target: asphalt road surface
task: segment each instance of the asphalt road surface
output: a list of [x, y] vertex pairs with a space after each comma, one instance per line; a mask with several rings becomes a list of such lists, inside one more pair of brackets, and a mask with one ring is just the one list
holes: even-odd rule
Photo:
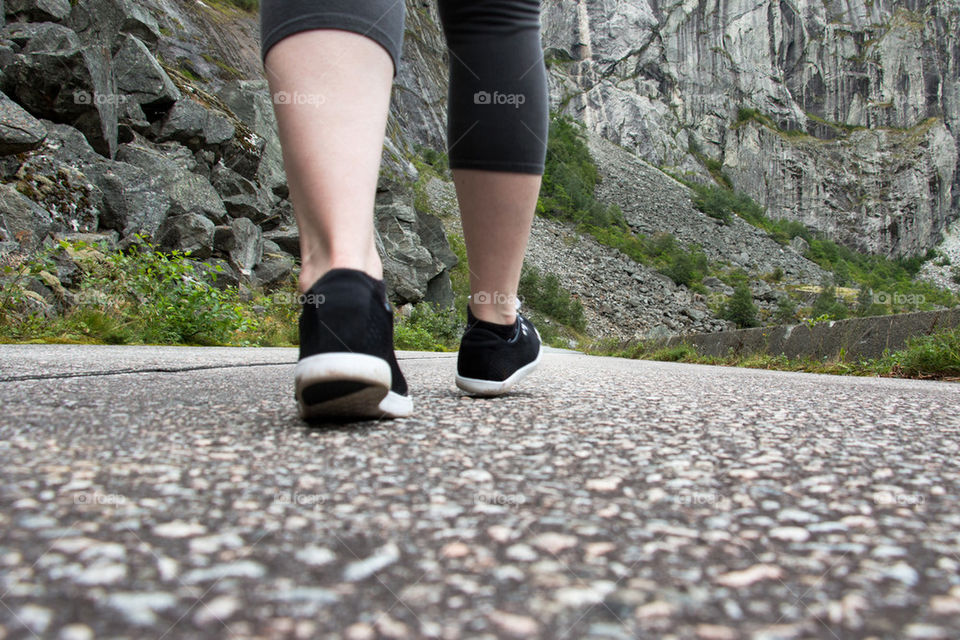
[[401, 361], [415, 396], [415, 418], [386, 422], [307, 427], [298, 420], [292, 395], [293, 350], [42, 346], [1, 346], [0, 356], [0, 638], [129, 638], [154, 640], [178, 638], [697, 638], [703, 640], [805, 638], [959, 638], [960, 623], [960, 385], [948, 383], [852, 378], [610, 359], [556, 351], [546, 354], [542, 368], [509, 397], [483, 400], [463, 396], [454, 387], [455, 354], [403, 353]]

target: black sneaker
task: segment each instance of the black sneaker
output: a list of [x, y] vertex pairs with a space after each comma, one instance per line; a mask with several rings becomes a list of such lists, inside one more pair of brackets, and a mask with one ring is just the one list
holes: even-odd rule
[[393, 349], [393, 311], [386, 297], [385, 284], [361, 271], [350, 269], [332, 269], [320, 278], [303, 297], [303, 305], [300, 321], [300, 358], [295, 370], [295, 389], [300, 415], [305, 420], [323, 417], [341, 419], [359, 419], [405, 417], [412, 413], [412, 402], [408, 394], [406, 382], [399, 368]]
[[541, 338], [532, 323], [518, 313], [514, 326], [501, 325], [478, 320], [467, 305], [467, 327], [461, 341], [457, 366], [456, 384], [460, 389], [475, 395], [492, 396], [506, 393], [519, 381], [534, 371], [540, 362], [541, 350]]

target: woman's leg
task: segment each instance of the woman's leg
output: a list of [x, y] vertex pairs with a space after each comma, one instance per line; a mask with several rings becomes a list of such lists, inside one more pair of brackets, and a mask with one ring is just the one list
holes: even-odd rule
[[465, 169], [455, 169], [453, 173], [458, 197], [469, 264], [472, 312], [478, 319], [498, 324], [512, 325], [516, 317], [516, 299], [519, 280], [540, 186], [541, 175]]
[[506, 392], [538, 366], [541, 350], [539, 337], [530, 321], [516, 315], [515, 299], [544, 167], [548, 122], [548, 101], [546, 75], [540, 40], [539, 0], [438, 0], [450, 56], [450, 84], [448, 106], [448, 153], [459, 200], [468, 257], [472, 295], [468, 312], [468, 326], [461, 341], [457, 366], [456, 385], [471, 394], [498, 395]]
[[295, 391], [301, 415], [304, 419], [404, 417], [412, 412], [412, 403], [393, 349], [393, 321], [374, 241], [373, 210], [392, 81], [403, 32], [403, 3], [396, 0], [261, 0], [261, 25], [265, 70], [273, 94], [290, 193], [300, 232], [302, 263], [299, 288], [305, 293], [300, 320], [300, 358], [294, 370]]
[[329, 269], [340, 267], [359, 269], [378, 279], [382, 277], [382, 264], [375, 248], [373, 218], [374, 201], [393, 76], [399, 60], [403, 32], [404, 2], [395, 0], [261, 0], [261, 33], [265, 71], [273, 95], [291, 198], [300, 231], [302, 266], [300, 285], [304, 292]]
[[479, 320], [511, 326], [516, 318], [514, 301], [536, 204], [545, 157], [548, 122], [547, 82], [540, 39], [540, 0], [439, 0], [440, 12], [450, 53], [450, 75], [448, 137], [449, 157], [461, 211], [471, 277], [471, 310]]
[[382, 277], [382, 267], [374, 242], [373, 210], [394, 67], [386, 50], [369, 38], [356, 33], [334, 30], [313, 30], [289, 36], [271, 49], [264, 63], [274, 100], [290, 195], [300, 231], [302, 266], [300, 288], [305, 291], [329, 269], [341, 267], [361, 270], [378, 279]]

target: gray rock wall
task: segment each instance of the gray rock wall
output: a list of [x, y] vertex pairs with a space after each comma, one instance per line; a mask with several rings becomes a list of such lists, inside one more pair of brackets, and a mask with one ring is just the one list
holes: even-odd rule
[[[193, 258], [210, 261], [223, 269], [217, 282], [277, 285], [290, 277], [299, 248], [269, 89], [265, 80], [224, 80], [221, 74], [240, 73], [226, 61], [250, 68], [250, 52], [259, 49], [251, 30], [255, 17], [179, 0], [76, 0], [7, 0], [6, 10], [16, 22], [0, 27], [0, 57], [4, 62], [0, 82], [0, 241], [9, 253], [14, 245], [33, 251], [54, 234], [82, 232], [128, 244], [144, 233], [163, 249], [190, 251]], [[436, 140], [439, 111], [429, 112], [422, 87], [411, 89], [394, 112], [376, 211], [378, 243], [385, 252], [385, 277], [394, 302], [452, 301], [448, 270], [456, 262], [436, 217], [415, 209], [413, 188], [418, 173], [408, 160], [413, 153], [409, 135], [402, 134], [398, 113], [423, 114], [403, 119], [407, 128], [419, 128], [425, 140]], [[427, 82], [437, 62], [427, 48], [412, 50], [416, 73], [405, 67], [405, 79]]]

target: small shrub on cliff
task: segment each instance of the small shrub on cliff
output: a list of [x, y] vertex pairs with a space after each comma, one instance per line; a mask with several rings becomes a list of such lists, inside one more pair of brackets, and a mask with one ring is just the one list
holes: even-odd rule
[[742, 193], [712, 185], [702, 185], [689, 183], [695, 194], [693, 201], [694, 207], [711, 217], [721, 220], [726, 224], [730, 224], [734, 215], [738, 215], [751, 223], [763, 217], [765, 210], [748, 196]]
[[571, 120], [557, 116], [551, 121], [545, 167], [537, 210], [543, 216], [603, 228], [613, 226], [624, 228], [626, 224], [621, 210], [616, 204], [605, 205], [594, 199], [594, 190], [600, 179], [598, 170], [580, 133]]
[[586, 330], [586, 321], [582, 304], [560, 285], [559, 280], [555, 274], [542, 275], [536, 267], [526, 266], [522, 272], [519, 289], [519, 295], [524, 304], [562, 324], [582, 332]]
[[245, 11], [252, 12], [259, 10], [259, 0], [226, 0], [231, 4], [232, 4]]
[[722, 311], [721, 317], [726, 320], [736, 323], [739, 328], [748, 328], [760, 326], [757, 316], [758, 310], [753, 301], [753, 295], [747, 283], [741, 282], [735, 289], [733, 294], [724, 307]]
[[825, 316], [832, 320], [838, 320], [846, 318], [849, 314], [849, 308], [838, 298], [835, 285], [830, 280], [823, 283], [821, 290], [812, 306], [811, 315], [815, 317], [821, 317]]

